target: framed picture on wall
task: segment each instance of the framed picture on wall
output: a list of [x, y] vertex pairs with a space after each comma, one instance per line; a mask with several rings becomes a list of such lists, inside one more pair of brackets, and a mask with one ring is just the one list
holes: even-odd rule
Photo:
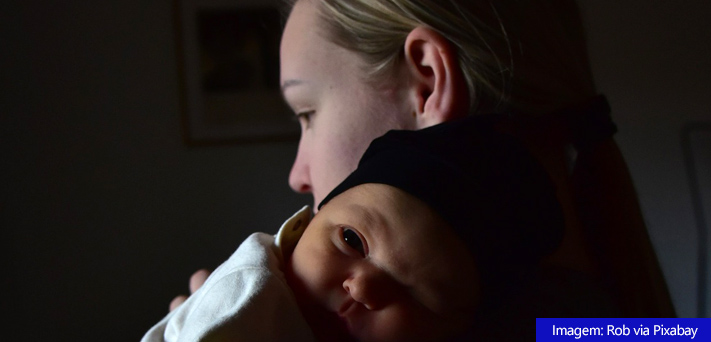
[[294, 121], [289, 109], [282, 99], [279, 84], [279, 43], [281, 34], [282, 20], [276, 1], [260, 0], [175, 0], [178, 47], [179, 72], [181, 77], [181, 101], [185, 139], [191, 145], [287, 140], [298, 140], [299, 126]]

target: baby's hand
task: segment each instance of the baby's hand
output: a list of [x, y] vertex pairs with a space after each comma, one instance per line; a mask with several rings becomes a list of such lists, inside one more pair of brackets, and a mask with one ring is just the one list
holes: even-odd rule
[[[212, 273], [206, 269], [202, 269], [197, 271], [190, 277], [189, 286], [191, 294], [198, 290], [204, 283], [208, 277]], [[169, 305], [169, 311], [172, 311], [182, 304], [189, 297], [184, 295], [179, 295], [172, 300]]]

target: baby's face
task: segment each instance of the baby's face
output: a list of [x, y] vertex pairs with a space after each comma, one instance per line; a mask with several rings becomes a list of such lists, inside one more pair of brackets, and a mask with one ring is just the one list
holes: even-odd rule
[[345, 340], [352, 338], [363, 341], [440, 340], [462, 332], [471, 324], [479, 298], [478, 276], [473, 258], [462, 242], [442, 219], [422, 201], [396, 188], [380, 184], [364, 184], [350, 189], [331, 200], [313, 219], [299, 241], [289, 261], [286, 272], [289, 283], [295, 293], [301, 309], [316, 336], [321, 340]]

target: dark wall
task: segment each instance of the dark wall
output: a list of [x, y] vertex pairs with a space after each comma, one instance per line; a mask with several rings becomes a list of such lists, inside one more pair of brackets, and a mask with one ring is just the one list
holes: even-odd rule
[[[695, 317], [698, 312], [699, 291], [706, 292], [706, 317], [711, 317], [711, 286], [699, 289], [697, 278], [704, 275], [699, 270], [699, 255], [711, 252], [698, 250], [698, 221], [694, 216], [690, 186], [685, 160], [682, 150], [682, 135], [685, 126], [711, 122], [711, 27], [708, 22], [711, 11], [711, 1], [624, 0], [577, 0], [582, 7], [589, 38], [589, 47], [594, 76], [599, 91], [607, 95], [613, 110], [613, 117], [619, 128], [616, 138], [629, 165], [639, 196], [645, 220], [668, 284], [678, 315], [682, 317]], [[711, 264], [706, 265], [707, 284], [711, 284]], [[711, 209], [711, 198], [706, 196], [704, 206]]]
[[0, 66], [0, 176], [0, 224], [3, 234], [3, 311], [11, 316], [8, 326], [11, 338], [2, 340], [47, 341], [135, 341], [167, 312], [167, 305], [174, 295], [186, 292], [189, 274], [201, 267], [214, 267], [229, 256], [247, 234], [257, 230], [274, 232], [286, 217], [312, 199], [294, 194], [288, 187], [287, 176], [296, 151], [296, 140], [291, 142], [192, 147], [183, 143], [172, 7], [172, 1], [21, 1], [3, 1], [0, 5]]

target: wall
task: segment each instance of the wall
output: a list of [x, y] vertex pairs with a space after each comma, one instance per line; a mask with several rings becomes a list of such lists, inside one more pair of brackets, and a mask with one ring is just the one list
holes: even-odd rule
[[[692, 122], [711, 122], [711, 31], [707, 18], [711, 12], [711, 2], [705, 1], [672, 2], [657, 0], [635, 0], [621, 1], [599, 0], [580, 0], [580, 4], [587, 24], [591, 61], [598, 90], [607, 95], [613, 109], [613, 117], [618, 125], [619, 133], [616, 137], [628, 163], [638, 191], [644, 215], [679, 316], [692, 318], [697, 314], [698, 235], [692, 207], [691, 194], [682, 152], [681, 135], [683, 126]], [[707, 288], [705, 293], [711, 293], [711, 288]]]
[[189, 274], [201, 267], [214, 267], [227, 257], [248, 234], [256, 230], [275, 231], [287, 216], [311, 200], [293, 193], [288, 187], [287, 176], [296, 151], [296, 142], [231, 145], [216, 147], [189, 147], [183, 143], [172, 9], [172, 1], [22, 1], [4, 1], [0, 4], [1, 82], [0, 102], [1, 156], [0, 224], [3, 232], [3, 284], [3, 309], [12, 312], [9, 332], [23, 335], [3, 340], [44, 341], [137, 341], [148, 328], [166, 314], [169, 301], [179, 293], [186, 293]]

